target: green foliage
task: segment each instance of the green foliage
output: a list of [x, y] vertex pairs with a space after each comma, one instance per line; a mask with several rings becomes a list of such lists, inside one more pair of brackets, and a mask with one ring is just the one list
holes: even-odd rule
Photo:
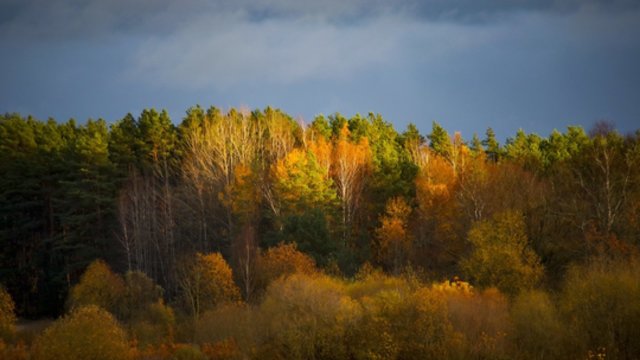
[[32, 356], [34, 360], [54, 360], [65, 359], [72, 360], [97, 359], [112, 360], [129, 359], [129, 350], [125, 333], [111, 314], [99, 307], [92, 305], [78, 308], [68, 315], [52, 324], [35, 342], [32, 348]]
[[516, 294], [522, 289], [528, 289], [536, 286], [543, 277], [543, 268], [537, 255], [529, 246], [524, 220], [520, 214], [513, 212], [504, 212], [496, 215], [490, 220], [476, 223], [469, 232], [468, 238], [473, 246], [473, 251], [470, 256], [461, 262], [461, 268], [467, 276], [481, 286], [486, 287], [496, 286], [502, 291], [512, 295]]
[[496, 138], [495, 133], [491, 127], [486, 130], [486, 136], [482, 143], [484, 146], [487, 159], [497, 162], [501, 156], [501, 149], [499, 143]]
[[313, 153], [306, 151], [296, 149], [291, 152], [282, 160], [277, 162], [273, 169], [273, 177], [275, 180], [274, 189], [282, 204], [282, 213], [289, 215], [300, 214], [309, 209], [322, 209], [325, 213], [330, 212], [335, 205], [336, 195], [332, 180], [328, 178], [326, 172], [319, 164]]
[[273, 245], [281, 242], [290, 243], [295, 243], [300, 251], [313, 257], [316, 263], [321, 266], [327, 265], [331, 260], [335, 258], [340, 245], [337, 240], [331, 236], [325, 214], [319, 209], [311, 209], [299, 215], [291, 215], [284, 219], [284, 226], [281, 232], [276, 233], [275, 239], [269, 243]]
[[441, 125], [434, 121], [432, 124], [432, 132], [427, 136], [430, 141], [429, 145], [435, 154], [445, 157], [451, 156], [452, 149], [451, 140], [447, 132]]

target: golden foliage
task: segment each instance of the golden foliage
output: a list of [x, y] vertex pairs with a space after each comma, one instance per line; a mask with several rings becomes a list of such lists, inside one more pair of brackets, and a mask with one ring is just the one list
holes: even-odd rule
[[111, 314], [105, 310], [95, 305], [91, 305], [77, 308], [68, 315], [56, 321], [37, 338], [32, 348], [32, 360], [57, 360], [61, 359], [70, 360], [100, 359], [109, 360], [122, 360], [129, 359], [129, 348], [125, 333]]
[[408, 227], [409, 217], [411, 213], [411, 209], [404, 199], [399, 197], [390, 199], [387, 203], [385, 213], [380, 220], [380, 226], [375, 230], [378, 258], [380, 262], [385, 264], [390, 269], [397, 273], [407, 258], [411, 248], [413, 237], [410, 233]]
[[582, 350], [582, 357], [589, 350], [596, 350], [605, 347], [607, 358], [616, 359], [627, 359], [640, 358], [640, 344], [637, 340], [640, 336], [640, 289], [640, 264], [637, 260], [612, 262], [607, 260], [595, 260], [590, 264], [579, 266], [574, 266], [568, 273], [560, 301], [561, 310], [568, 319], [572, 337], [578, 342], [573, 346]]
[[220, 253], [212, 253], [204, 255], [197, 252], [194, 263], [185, 264], [186, 268], [181, 280], [181, 284], [184, 300], [194, 316], [199, 317], [203, 312], [214, 308], [217, 304], [228, 301], [236, 301], [240, 299], [240, 292], [233, 280], [233, 275], [231, 269]]
[[469, 232], [468, 237], [473, 246], [473, 251], [469, 257], [461, 261], [460, 265], [465, 274], [479, 285], [485, 287], [495, 286], [507, 294], [514, 295], [523, 289], [529, 289], [535, 287], [543, 277], [543, 268], [537, 255], [529, 245], [523, 216], [515, 212], [504, 212], [496, 215], [489, 221], [476, 222]]
[[339, 281], [324, 275], [313, 276], [302, 274], [294, 274], [288, 277], [282, 277], [271, 284], [259, 308], [260, 318], [258, 335], [260, 335], [257, 358], [296, 359], [340, 359], [347, 358], [344, 337], [347, 328], [358, 315], [358, 305], [350, 297], [346, 296], [343, 284]]
[[108, 265], [102, 260], [98, 259], [91, 263], [81, 277], [79, 283], [72, 288], [68, 299], [68, 307], [72, 310], [76, 308], [88, 305], [95, 305], [103, 308], [113, 313], [118, 312], [125, 294], [126, 293], [125, 284], [121, 276], [112, 272]]
[[294, 149], [283, 158], [274, 163], [272, 167], [272, 177], [274, 180], [274, 189], [281, 204], [282, 210], [285, 214], [298, 214], [308, 210], [310, 208], [315, 208], [326, 209], [332, 206], [335, 200], [336, 196], [331, 179], [327, 177], [326, 172], [318, 162], [311, 151], [300, 149]]
[[315, 274], [317, 270], [314, 260], [309, 256], [297, 250], [296, 243], [280, 243], [279, 245], [270, 248], [259, 258], [258, 265], [258, 269], [261, 279], [261, 283], [265, 286], [282, 276], [286, 276], [297, 273], [308, 274]]

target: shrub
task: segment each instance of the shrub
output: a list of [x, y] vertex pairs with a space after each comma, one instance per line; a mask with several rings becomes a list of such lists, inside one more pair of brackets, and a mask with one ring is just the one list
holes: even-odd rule
[[199, 344], [217, 344], [226, 341], [232, 341], [237, 344], [243, 349], [248, 350], [254, 345], [255, 335], [253, 331], [255, 327], [255, 315], [252, 308], [242, 303], [226, 303], [217, 306], [215, 309], [207, 311], [196, 323], [194, 340]]
[[339, 281], [323, 275], [314, 276], [295, 274], [288, 277], [282, 277], [272, 283], [268, 289], [259, 310], [260, 314], [258, 348], [257, 358], [304, 359], [320, 358], [325, 359], [346, 359], [345, 332], [358, 313], [358, 305], [346, 295], [343, 284]]
[[542, 291], [528, 291], [522, 293], [515, 299], [510, 311], [513, 328], [513, 332], [510, 338], [513, 344], [514, 357], [525, 359], [559, 359], [569, 357], [563, 355], [563, 349], [568, 348], [564, 342], [566, 332], [557, 311], [548, 294]]
[[11, 296], [4, 287], [0, 286], [0, 340], [11, 340], [15, 333], [15, 325], [16, 319], [14, 311], [15, 311], [15, 305]]
[[81, 277], [79, 282], [71, 289], [67, 305], [70, 310], [84, 306], [91, 305], [95, 305], [107, 310], [113, 314], [117, 314], [121, 308], [123, 299], [125, 294], [125, 285], [123, 279], [118, 275], [112, 272], [108, 265], [103, 261], [99, 259], [91, 263]]
[[124, 277], [125, 289], [122, 307], [120, 313], [123, 320], [128, 321], [138, 316], [146, 313], [148, 307], [153, 304], [157, 304], [162, 299], [163, 289], [145, 274], [139, 271], [128, 271]]
[[172, 343], [174, 336], [174, 330], [176, 322], [174, 313], [172, 308], [164, 304], [161, 299], [156, 302], [148, 305], [137, 314], [136, 319], [130, 323], [131, 334], [137, 341], [139, 345], [144, 346], [152, 345], [157, 346], [163, 343]]
[[267, 249], [263, 255], [259, 257], [258, 266], [258, 273], [260, 278], [258, 279], [259, 287], [264, 290], [272, 282], [282, 276], [286, 276], [297, 273], [308, 274], [313, 274], [317, 272], [314, 260], [307, 255], [297, 250], [296, 243], [290, 243], [288, 244], [282, 243], [274, 247]]
[[640, 263], [633, 261], [612, 262], [602, 260], [583, 266], [576, 266], [569, 270], [561, 299], [562, 310], [572, 329], [573, 337], [580, 342], [574, 345], [583, 351], [579, 356], [584, 357], [588, 351], [594, 352], [604, 348], [607, 358], [616, 359], [625, 359], [640, 358], [640, 298]]
[[77, 308], [70, 314], [54, 322], [35, 342], [32, 349], [32, 356], [34, 360], [57, 360], [61, 359], [72, 360], [96, 359], [105, 360], [120, 360], [129, 358], [129, 350], [125, 333], [111, 314], [105, 310], [94, 305], [90, 305], [85, 307]]
[[440, 294], [446, 303], [448, 315], [455, 331], [461, 334], [463, 340], [461, 352], [464, 354], [463, 358], [487, 358], [498, 359], [507, 357], [508, 344], [506, 336], [510, 331], [510, 324], [508, 316], [508, 302], [504, 295], [498, 290], [494, 288], [490, 288], [481, 292], [474, 289], [464, 282], [460, 281], [448, 282], [433, 285], [431, 290]]

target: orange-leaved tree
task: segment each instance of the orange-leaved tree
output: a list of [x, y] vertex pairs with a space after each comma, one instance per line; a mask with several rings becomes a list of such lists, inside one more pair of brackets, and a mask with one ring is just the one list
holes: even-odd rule
[[395, 273], [397, 273], [406, 260], [412, 245], [413, 237], [408, 228], [409, 218], [411, 212], [411, 208], [403, 198], [397, 197], [389, 200], [386, 206], [385, 213], [380, 220], [380, 226], [376, 229], [377, 253], [379, 261]]
[[180, 282], [183, 300], [191, 313], [196, 319], [205, 311], [214, 308], [217, 304], [229, 301], [236, 301], [240, 299], [240, 292], [233, 280], [232, 270], [224, 259], [220, 253], [203, 254], [197, 253], [194, 259], [185, 260], [182, 267], [182, 272]]

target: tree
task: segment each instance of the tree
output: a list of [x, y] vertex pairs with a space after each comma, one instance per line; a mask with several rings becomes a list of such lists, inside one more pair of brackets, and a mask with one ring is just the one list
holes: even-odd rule
[[443, 157], [448, 158], [451, 156], [452, 149], [451, 148], [451, 141], [447, 132], [441, 125], [434, 121], [432, 124], [432, 132], [427, 136], [430, 141], [429, 145], [433, 152]]
[[268, 249], [260, 258], [258, 264], [259, 273], [261, 277], [261, 288], [264, 289], [272, 282], [280, 277], [287, 276], [298, 273], [310, 275], [317, 272], [314, 261], [307, 255], [297, 250], [297, 247], [295, 243], [286, 244], [282, 243], [277, 246]]
[[183, 300], [188, 310], [197, 320], [203, 312], [214, 308], [217, 304], [229, 301], [236, 301], [240, 299], [240, 292], [233, 280], [232, 270], [223, 258], [220, 253], [212, 253], [204, 255], [197, 252], [195, 259], [185, 259], [183, 265], [180, 283]]
[[95, 305], [77, 308], [70, 314], [58, 320], [48, 328], [36, 339], [32, 348], [32, 355], [34, 360], [55, 360], [59, 359], [80, 360], [88, 359], [121, 360], [129, 359], [129, 349], [125, 332], [118, 324], [114, 317], [105, 310]]
[[126, 292], [125, 284], [120, 276], [112, 272], [108, 265], [103, 260], [94, 260], [88, 267], [81, 277], [79, 282], [71, 289], [68, 300], [68, 306], [71, 310], [85, 306], [92, 305], [96, 305], [113, 313], [117, 313], [121, 306]]
[[377, 249], [378, 256], [380, 261], [385, 264], [387, 268], [392, 270], [393, 273], [397, 274], [408, 258], [412, 245], [413, 238], [408, 228], [409, 218], [412, 210], [403, 198], [392, 198], [387, 203], [385, 213], [380, 220], [380, 226], [376, 229]]
[[334, 204], [336, 197], [332, 179], [326, 177], [326, 173], [318, 163], [312, 152], [299, 149], [294, 149], [283, 158], [274, 164], [272, 170], [272, 177], [274, 181], [274, 190], [281, 205], [280, 208], [281, 214], [276, 214], [284, 218], [290, 215], [300, 214], [312, 208], [322, 209], [325, 213], [329, 212]]
[[501, 151], [500, 146], [496, 138], [495, 133], [490, 126], [486, 131], [486, 138], [482, 142], [485, 148], [485, 152], [487, 156], [487, 159], [496, 162], [498, 161], [501, 155]]
[[336, 184], [341, 205], [342, 215], [343, 240], [346, 245], [350, 236], [350, 228], [357, 211], [360, 205], [362, 193], [365, 187], [365, 179], [370, 170], [371, 154], [367, 137], [361, 137], [358, 142], [349, 141], [350, 133], [346, 123], [340, 130], [339, 135], [334, 139], [331, 172]]
[[495, 215], [491, 220], [478, 222], [473, 225], [468, 235], [468, 240], [473, 246], [472, 254], [460, 263], [461, 268], [467, 277], [473, 280], [479, 285], [485, 287], [493, 286], [510, 295], [515, 295], [522, 289], [531, 289], [539, 283], [543, 275], [543, 268], [537, 255], [529, 246], [523, 216], [515, 212], [506, 211]]

